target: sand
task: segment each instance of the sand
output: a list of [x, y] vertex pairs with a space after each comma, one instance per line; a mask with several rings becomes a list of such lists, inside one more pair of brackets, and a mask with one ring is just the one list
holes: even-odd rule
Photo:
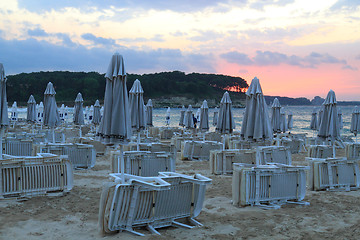
[[[231, 205], [231, 184], [232, 176], [216, 176], [210, 174], [208, 162], [177, 161], [177, 172], [188, 174], [200, 173], [214, 180], [212, 184], [208, 186], [203, 211], [196, 219], [205, 226], [188, 229], [172, 227], [158, 229], [162, 236], [152, 235], [143, 229], [139, 231], [148, 234], [144, 237], [140, 237], [124, 232], [104, 236], [100, 234], [97, 226], [99, 202], [102, 184], [107, 180], [110, 167], [108, 156], [98, 156], [95, 168], [88, 170], [76, 170], [74, 176], [74, 187], [69, 194], [58, 197], [35, 197], [25, 201], [8, 200], [0, 202], [0, 239], [93, 239], [320, 239], [356, 239], [360, 238], [360, 191], [338, 192], [320, 191], [322, 192], [307, 191], [305, 201], [310, 202], [310, 206], [306, 206], [291, 204], [284, 205], [279, 209], [264, 210], [256, 207], [247, 207], [239, 208]], [[304, 165], [305, 153], [293, 154], [293, 164], [298, 165]], [[340, 150], [339, 155], [344, 154]]]

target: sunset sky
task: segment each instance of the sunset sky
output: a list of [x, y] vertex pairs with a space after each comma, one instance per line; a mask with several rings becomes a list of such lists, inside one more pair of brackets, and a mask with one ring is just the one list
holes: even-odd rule
[[139, 74], [178, 70], [188, 73], [192, 72], [225, 74], [244, 78], [249, 84], [256, 75], [259, 79], [265, 94], [295, 97], [306, 97], [311, 99], [315, 96], [325, 97], [330, 88], [334, 90], [338, 100], [360, 100], [360, 0], [352, 0], [191, 0], [174, 1], [168, 0], [104, 0], [53, 1], [47, 0], [0, 0], [0, 60], [4, 65], [6, 74], [10, 75], [25, 72], [63, 70], [105, 73], [112, 54], [117, 51], [124, 56], [127, 72]]

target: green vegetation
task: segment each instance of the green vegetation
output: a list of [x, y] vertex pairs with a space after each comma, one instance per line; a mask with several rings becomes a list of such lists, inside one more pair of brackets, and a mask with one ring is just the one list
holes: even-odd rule
[[[54, 71], [53, 72], [44, 72], [24, 73], [8, 76], [7, 87], [7, 95], [9, 104], [16, 100], [19, 105], [25, 105], [30, 95], [33, 94], [37, 102], [43, 101], [43, 94], [48, 82], [52, 82], [56, 92], [57, 104], [63, 103], [69, 106], [72, 106], [78, 92], [81, 92], [86, 106], [94, 103], [96, 99], [103, 101], [105, 88], [105, 82], [104, 74], [93, 72], [86, 73], [82, 72]], [[207, 99], [215, 99], [219, 102], [224, 92], [224, 88], [229, 87], [244, 91], [248, 86], [247, 82], [241, 78], [222, 75], [193, 73], [189, 74], [178, 71], [164, 72], [159, 73], [138, 75], [139, 74], [128, 74], [127, 85], [128, 91], [136, 79], [140, 79], [144, 92], [145, 99], [151, 98], [154, 99], [161, 98], [184, 97], [197, 102]], [[233, 101], [244, 99], [245, 97], [244, 92], [235, 93], [230, 93]]]

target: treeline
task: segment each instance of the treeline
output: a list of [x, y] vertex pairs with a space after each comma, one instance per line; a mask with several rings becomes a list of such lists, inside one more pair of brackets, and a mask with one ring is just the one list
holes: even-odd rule
[[[69, 106], [72, 106], [78, 92], [82, 93], [86, 105], [93, 104], [98, 99], [103, 102], [106, 81], [103, 74], [95, 72], [80, 72], [55, 71], [51, 72], [44, 72], [24, 73], [7, 76], [7, 94], [9, 105], [11, 105], [13, 101], [17, 101], [18, 105], [25, 105], [31, 93], [37, 102], [43, 101], [43, 94], [48, 82], [52, 82], [56, 92], [56, 99], [58, 104], [63, 103]], [[140, 79], [144, 92], [145, 99], [154, 98], [179, 96], [197, 99], [220, 98], [224, 92], [224, 88], [236, 89], [243, 92], [230, 94], [232, 98], [243, 99], [245, 98], [244, 92], [248, 86], [247, 82], [243, 78], [223, 75], [194, 73], [188, 74], [179, 71], [163, 72], [159, 73], [138, 75], [139, 74], [128, 74], [127, 83], [128, 91], [136, 79]]]
[[281, 105], [311, 105], [311, 101], [308, 99], [304, 97], [298, 98], [281, 97], [279, 96], [265, 96], [265, 101], [266, 99], [267, 104], [272, 104], [272, 103], [276, 97], [279, 101]]

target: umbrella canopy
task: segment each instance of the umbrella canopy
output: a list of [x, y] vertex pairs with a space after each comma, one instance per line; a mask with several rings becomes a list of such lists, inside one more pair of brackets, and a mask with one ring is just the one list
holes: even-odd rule
[[342, 111], [340, 107], [336, 110], [338, 110], [338, 114], [339, 128], [342, 129], [343, 129], [343, 122]]
[[153, 106], [152, 101], [153, 100], [149, 99], [146, 105], [146, 125], [151, 127], [152, 125], [153, 127]]
[[209, 124], [208, 105], [206, 100], [204, 100], [202, 105], [200, 109], [200, 120], [199, 129], [202, 131], [208, 131], [209, 129]]
[[241, 136], [246, 140], [254, 140], [258, 141], [268, 139], [273, 137], [272, 132], [271, 125], [269, 117], [268, 109], [266, 103], [259, 80], [256, 76], [252, 81], [246, 93], [246, 107], [244, 113], [242, 126], [241, 131]]
[[120, 144], [128, 143], [129, 139], [131, 136], [131, 122], [126, 83], [126, 74], [123, 57], [116, 52], [112, 57], [105, 76], [106, 82], [104, 101], [104, 113], [99, 128], [98, 134], [102, 142], [116, 144], [122, 143]]
[[275, 98], [273, 103], [271, 107], [272, 108], [272, 112], [271, 123], [273, 130], [274, 133], [281, 133], [281, 106], [278, 99], [276, 98]]
[[288, 114], [287, 126], [290, 131], [293, 127], [293, 114], [294, 113], [290, 112]]
[[100, 124], [101, 118], [100, 109], [100, 105], [99, 100], [96, 100], [95, 104], [94, 105], [93, 112], [93, 116], [92, 123], [96, 125]]
[[319, 137], [324, 140], [328, 139], [332, 140], [332, 141], [336, 139], [340, 136], [340, 127], [337, 110], [336, 103], [337, 105], [335, 93], [333, 90], [330, 90], [323, 104], [324, 108], [322, 120], [319, 126], [318, 138]]
[[8, 110], [7, 100], [6, 91], [6, 83], [7, 79], [6, 77], [4, 68], [2, 63], [0, 63], [0, 128], [3, 128], [9, 125]]
[[281, 132], [285, 132], [284, 133], [288, 130], [288, 126], [287, 124], [285, 111], [284, 111], [282, 107], [280, 110], [280, 126]]
[[213, 126], [216, 126], [217, 125], [218, 117], [218, 110], [216, 106], [214, 110], [213, 121]]
[[[318, 115], [318, 123], [317, 121], [318, 128], [319, 128], [320, 125], [322, 121], [323, 117], [324, 109], [324, 105], [322, 105], [319, 110]], [[319, 129], [316, 129], [318, 130], [319, 130]]]
[[84, 125], [84, 118], [83, 101], [82, 94], [80, 93], [78, 93], [76, 98], [75, 101], [74, 114], [74, 118], [73, 120], [76, 125]]
[[314, 130], [318, 130], [318, 123], [317, 116], [317, 112], [316, 108], [314, 108], [311, 116], [310, 127], [310, 129]]
[[184, 122], [184, 126], [188, 129], [193, 129], [194, 127], [194, 122], [192, 110], [192, 107], [193, 106], [189, 105], [185, 115]]
[[217, 132], [225, 134], [232, 133], [234, 128], [235, 128], [235, 123], [233, 118], [232, 109], [232, 102], [230, 98], [229, 93], [226, 91], [223, 96], [220, 103], [220, 107], [218, 121], [216, 128]]
[[166, 112], [166, 125], [170, 125], [170, 120], [171, 110], [169, 106]]
[[355, 106], [352, 113], [351, 121], [350, 132], [352, 132], [356, 137], [357, 135], [357, 133], [360, 132], [360, 112], [357, 106]]
[[27, 121], [32, 122], [36, 122], [36, 102], [33, 96], [34, 95], [30, 95], [30, 96], [27, 102]]
[[139, 131], [145, 128], [146, 124], [145, 120], [145, 116], [143, 94], [144, 92], [140, 82], [137, 78], [134, 82], [132, 87], [129, 92], [129, 102], [130, 106], [131, 122], [131, 127], [135, 130]]
[[49, 82], [46, 89], [44, 93], [44, 109], [43, 124], [46, 126], [53, 128], [60, 124], [60, 119], [56, 103], [55, 96], [56, 93], [54, 89], [53, 84]]
[[17, 102], [15, 100], [14, 102], [11, 109], [11, 120], [13, 121], [17, 121], [18, 110], [17, 106]]
[[201, 108], [198, 108], [196, 112], [196, 116], [195, 116], [197, 120], [197, 122], [200, 122], [201, 118], [200, 114], [201, 116]]
[[185, 114], [186, 110], [185, 106], [183, 105], [180, 111], [180, 113], [179, 126], [185, 126], [184, 123]]

